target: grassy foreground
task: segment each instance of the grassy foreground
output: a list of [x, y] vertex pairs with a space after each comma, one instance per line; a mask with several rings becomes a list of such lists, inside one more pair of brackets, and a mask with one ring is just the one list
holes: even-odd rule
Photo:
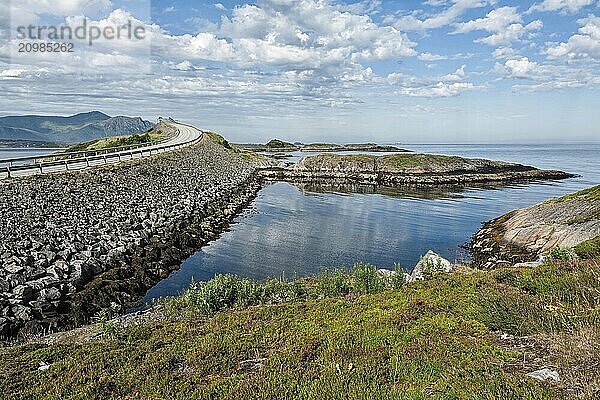
[[[5, 399], [43, 398], [218, 399], [534, 399], [595, 398], [600, 392], [600, 267], [597, 260], [558, 260], [537, 268], [501, 269], [489, 273], [466, 269], [450, 274], [434, 274], [429, 280], [405, 284], [400, 280], [379, 278], [371, 266], [360, 264], [350, 276], [339, 272], [324, 273], [318, 278], [290, 282], [272, 281], [260, 284], [226, 275], [191, 289], [181, 297], [162, 302], [151, 319], [105, 321], [52, 341], [38, 341], [0, 349], [0, 392]], [[524, 374], [548, 365], [561, 374], [561, 382], [540, 382]], [[38, 370], [39, 366], [49, 364], [49, 369]]]

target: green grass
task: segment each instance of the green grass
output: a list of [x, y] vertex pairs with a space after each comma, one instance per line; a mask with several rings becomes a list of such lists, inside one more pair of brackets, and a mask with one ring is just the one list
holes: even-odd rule
[[217, 133], [210, 131], [204, 131], [215, 143], [219, 144], [228, 149], [232, 149], [233, 148], [229, 142], [221, 135]]
[[559, 201], [564, 201], [576, 199], [581, 199], [591, 201], [596, 201], [600, 200], [600, 185], [598, 185], [593, 187], [582, 190], [578, 192], [567, 195], [559, 199]]
[[[291, 282], [271, 281], [262, 284], [231, 276], [222, 277], [194, 288], [179, 298], [163, 301], [158, 311], [164, 316], [160, 319], [106, 332], [104, 338], [95, 341], [68, 339], [52, 344], [33, 343], [0, 349], [0, 385], [4, 398], [67, 398], [273, 399], [557, 399], [570, 397], [557, 386], [526, 378], [523, 371], [508, 371], [502, 366], [507, 362], [518, 363], [522, 355], [501, 345], [497, 331], [518, 335], [567, 335], [598, 324], [600, 297], [600, 268], [595, 261], [576, 262], [568, 261], [546, 265], [538, 268], [502, 269], [489, 273], [468, 271], [434, 276], [433, 280], [396, 286], [380, 281], [372, 266], [360, 263], [350, 275], [339, 271], [324, 272], [320, 277]], [[52, 364], [48, 371], [37, 371], [40, 362]], [[588, 379], [599, 376], [597, 364]]]
[[74, 145], [63, 151], [65, 152], [75, 152], [82, 151], [99, 150], [108, 148], [140, 144], [148, 143], [161, 140], [165, 138], [161, 131], [155, 132], [148, 132], [141, 134], [137, 134], [122, 136], [115, 136], [98, 139]]
[[243, 149], [239, 147], [231, 145], [228, 140], [227, 140], [221, 135], [217, 133], [210, 131], [204, 131], [204, 133], [208, 135], [211, 139], [211, 140], [229, 150], [237, 154], [245, 160], [248, 161], [253, 161], [259, 159], [261, 156], [256, 153], [252, 151]]
[[594, 238], [587, 241], [581, 243], [574, 247], [575, 253], [580, 257], [584, 259], [600, 258], [600, 235]]

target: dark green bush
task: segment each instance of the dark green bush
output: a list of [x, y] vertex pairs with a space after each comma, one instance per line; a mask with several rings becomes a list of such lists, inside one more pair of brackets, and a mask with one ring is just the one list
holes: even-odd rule
[[353, 291], [358, 294], [372, 294], [381, 292], [385, 289], [385, 284], [384, 280], [378, 272], [376, 267], [368, 263], [358, 263], [354, 265], [352, 273], [353, 279]]
[[322, 297], [333, 297], [346, 295], [350, 293], [351, 287], [347, 274], [343, 271], [339, 269], [329, 270], [325, 269], [320, 272], [318, 277], [317, 294]]

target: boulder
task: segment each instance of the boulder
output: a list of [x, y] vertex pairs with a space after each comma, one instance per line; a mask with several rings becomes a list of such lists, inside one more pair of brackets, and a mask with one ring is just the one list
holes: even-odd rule
[[410, 281], [423, 280], [436, 274], [441, 273], [448, 273], [452, 271], [453, 267], [451, 262], [445, 259], [436, 253], [430, 250], [418, 262], [410, 275]]
[[551, 379], [555, 381], [560, 381], [560, 376], [558, 372], [551, 370], [547, 368], [543, 368], [543, 369], [538, 370], [525, 374], [528, 376], [538, 380], [545, 381]]

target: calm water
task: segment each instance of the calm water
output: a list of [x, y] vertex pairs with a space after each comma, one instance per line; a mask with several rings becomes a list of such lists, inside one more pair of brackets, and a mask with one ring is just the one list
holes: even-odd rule
[[275, 183], [263, 189], [248, 210], [236, 218], [236, 222], [229, 231], [185, 261], [180, 269], [151, 289], [145, 297], [146, 302], [161, 296], [179, 294], [193, 280], [208, 280], [218, 273], [233, 273], [256, 279], [285, 276], [290, 277], [316, 274], [324, 267], [349, 267], [356, 261], [370, 262], [380, 267], [390, 267], [397, 261], [409, 271], [423, 254], [431, 249], [451, 260], [460, 259], [466, 253], [460, 248], [484, 222], [506, 212], [600, 183], [599, 144], [528, 146], [496, 145], [403, 145], [408, 149], [420, 152], [477, 157], [518, 162], [547, 169], [559, 169], [583, 176], [563, 181], [507, 186], [500, 188], [438, 188], [434, 190], [419, 190], [383, 189], [370, 193], [365, 187], [298, 187], [285, 183]]
[[[29, 157], [33, 156], [37, 156], [49, 154], [57, 150], [58, 149], [42, 148], [0, 148], [0, 160], [12, 158]], [[4, 164], [0, 162], [0, 166], [3, 166]]]

